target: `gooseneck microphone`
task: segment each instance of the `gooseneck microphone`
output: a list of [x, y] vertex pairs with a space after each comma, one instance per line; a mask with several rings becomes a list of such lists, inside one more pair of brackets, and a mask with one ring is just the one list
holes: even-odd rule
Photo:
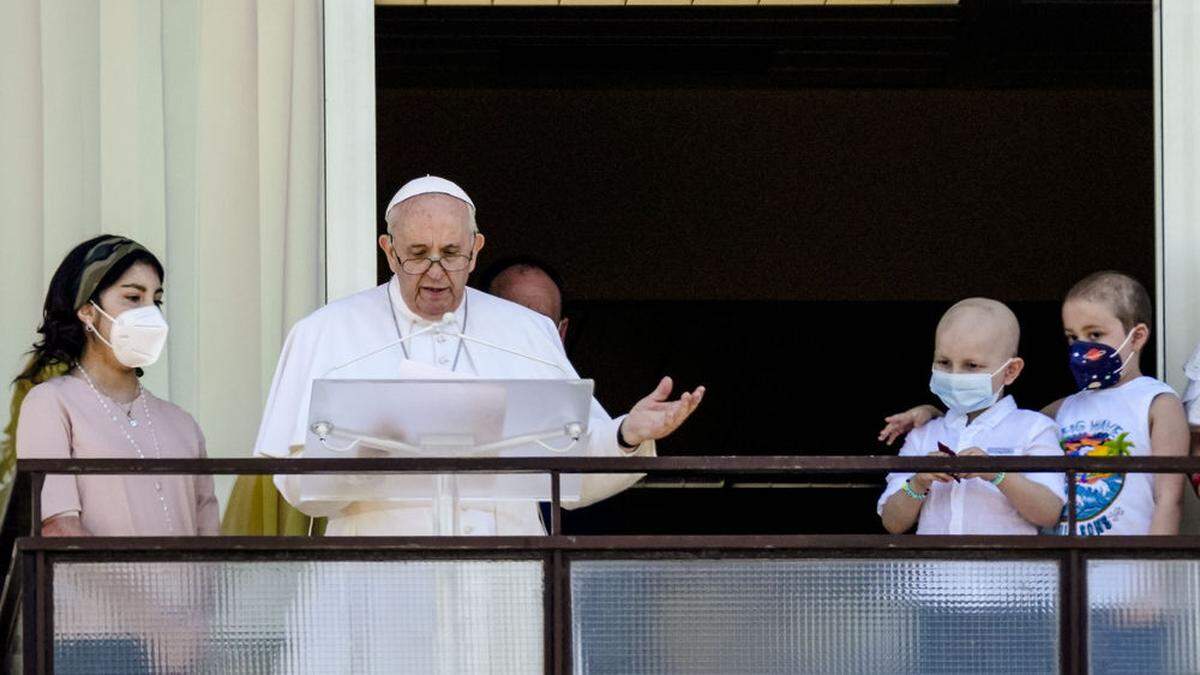
[[440, 322], [431, 327], [440, 334], [447, 335], [469, 342], [475, 343], [555, 368], [566, 376], [569, 372], [557, 363], [516, 350], [498, 345], [466, 334], [458, 330], [457, 316], [449, 312], [444, 314]]
[[475, 343], [554, 368], [565, 375], [569, 374], [567, 370], [557, 363], [465, 334], [459, 330], [457, 317], [451, 312], [446, 312], [439, 321], [435, 322], [428, 326], [386, 344], [381, 347], [324, 371], [322, 377], [326, 377], [331, 373], [354, 364], [400, 345], [418, 336], [431, 332], [458, 338], [464, 341]]

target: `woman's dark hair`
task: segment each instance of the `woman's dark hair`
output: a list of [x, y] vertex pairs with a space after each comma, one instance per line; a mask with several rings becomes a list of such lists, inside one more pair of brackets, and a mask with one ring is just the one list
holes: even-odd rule
[[[85, 330], [74, 305], [88, 253], [102, 240], [111, 239], [113, 235], [101, 235], [80, 244], [69, 252], [57, 269], [51, 280], [44, 303], [42, 325], [37, 329], [42, 339], [33, 345], [28, 364], [15, 381], [26, 380], [33, 381], [44, 368], [57, 364], [73, 364], [81, 357], [86, 341]], [[89, 300], [98, 302], [99, 295], [114, 284], [133, 265], [140, 262], [150, 265], [157, 273], [161, 281], [165, 279], [164, 270], [159, 260], [149, 251], [138, 250], [122, 258], [103, 277]]]

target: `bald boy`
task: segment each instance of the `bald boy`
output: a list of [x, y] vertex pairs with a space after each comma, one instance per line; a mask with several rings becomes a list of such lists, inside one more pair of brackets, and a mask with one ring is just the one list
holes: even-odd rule
[[939, 348], [952, 349], [976, 356], [980, 359], [997, 362], [1007, 361], [1005, 372], [1005, 385], [1010, 385], [1022, 371], [1024, 361], [1017, 356], [1020, 333], [1018, 320], [1014, 313], [1004, 304], [988, 298], [968, 298], [953, 305], [943, 316], [937, 325], [935, 341], [935, 364], [939, 358], [937, 353]]
[[[1020, 333], [1017, 318], [1005, 304], [987, 298], [970, 298], [956, 303], [943, 315], [936, 328], [930, 388], [948, 408], [948, 415], [908, 434], [901, 456], [946, 456], [945, 449], [958, 456], [1027, 455], [1060, 456], [1055, 422], [1041, 413], [1018, 409], [1011, 396], [1004, 396], [1004, 389], [1018, 378], [1025, 364], [1017, 354]], [[1064, 482], [1062, 474], [1013, 474], [986, 472], [958, 475], [936, 472], [888, 474], [888, 485], [876, 506], [887, 531], [901, 534], [917, 524], [917, 534], [1036, 534], [1039, 528], [1056, 524], [1064, 502]]]

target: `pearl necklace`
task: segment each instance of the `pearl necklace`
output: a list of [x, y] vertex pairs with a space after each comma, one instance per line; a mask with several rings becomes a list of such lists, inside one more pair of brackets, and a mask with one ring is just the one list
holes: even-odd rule
[[[106, 399], [113, 400], [97, 388], [87, 371], [79, 362], [76, 366], [104, 409], [106, 414], [116, 423], [140, 459], [147, 459], [141, 448], [128, 430], [106, 401]], [[132, 418], [132, 410], [137, 401], [141, 400], [144, 416], [154, 444], [154, 459], [161, 459], [161, 449], [146, 400], [144, 389], [139, 381], [138, 386], [138, 395], [131, 404], [127, 414], [130, 428], [138, 426], [137, 421]], [[162, 491], [162, 484], [160, 478], [155, 475], [154, 482], [155, 492], [163, 512], [168, 532], [174, 533], [175, 529], [171, 514]]]

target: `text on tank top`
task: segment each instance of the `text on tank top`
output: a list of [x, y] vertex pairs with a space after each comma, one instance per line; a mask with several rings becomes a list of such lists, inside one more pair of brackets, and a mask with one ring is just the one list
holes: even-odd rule
[[[1120, 386], [1101, 390], [1085, 390], [1065, 398], [1055, 418], [1059, 426], [1060, 444], [1066, 455], [1098, 457], [1147, 456], [1151, 455], [1149, 421], [1149, 410], [1154, 399], [1161, 394], [1174, 392], [1169, 386], [1153, 378], [1142, 376]], [[1153, 474], [1137, 473], [1080, 473], [1077, 480], [1077, 535], [1148, 535], [1153, 514]], [[1065, 506], [1058, 528], [1060, 535], [1067, 532], [1067, 507]]]

